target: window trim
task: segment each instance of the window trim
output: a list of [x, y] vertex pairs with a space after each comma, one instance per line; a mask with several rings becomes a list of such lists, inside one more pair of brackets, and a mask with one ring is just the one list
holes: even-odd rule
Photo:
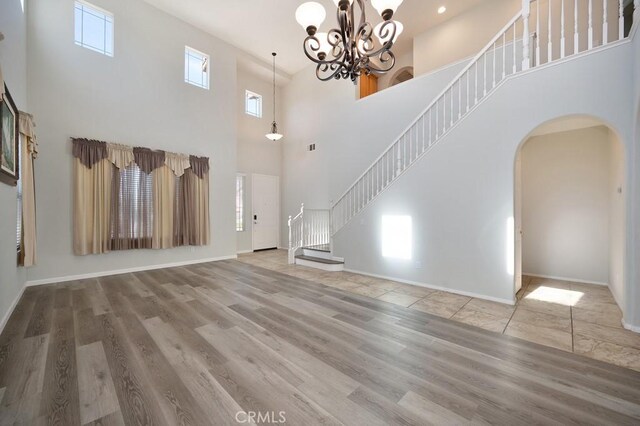
[[[236, 232], [244, 232], [247, 230], [246, 221], [246, 211], [245, 207], [246, 201], [246, 174], [242, 173], [236, 173], [236, 178]], [[241, 198], [238, 197], [238, 182], [241, 182]], [[238, 201], [242, 202], [241, 203], [240, 208], [238, 205]]]
[[[115, 53], [115, 17], [113, 13], [105, 9], [83, 0], [74, 0], [74, 43], [76, 45], [101, 54], [108, 57], [114, 57]], [[110, 17], [111, 28], [112, 27], [110, 43], [108, 43], [107, 36], [107, 32], [105, 27], [105, 46], [104, 50], [99, 49], [84, 43], [84, 24], [81, 28], [81, 41], [76, 40], [75, 27], [76, 23], [75, 12], [78, 4], [89, 9], [88, 14], [92, 10], [105, 16], [105, 20]], [[107, 51], [107, 44], [110, 44], [111, 51]], [[84, 8], [81, 13], [85, 13]]]
[[[185, 44], [184, 55], [184, 82], [193, 86], [203, 89], [210, 90], [210, 70], [211, 64], [210, 55], [189, 46]], [[189, 79], [189, 67], [188, 54], [192, 53], [203, 57], [203, 60], [206, 60], [207, 64], [207, 71], [203, 71], [206, 76], [206, 85], [201, 85], [196, 82]]]
[[[247, 89], [245, 92], [245, 114], [246, 114], [252, 117], [261, 119], [263, 116], [263, 96], [255, 92], [251, 91]], [[252, 113], [249, 109], [249, 100], [251, 96], [255, 96], [259, 98], [258, 109], [258, 113], [256, 114]]]

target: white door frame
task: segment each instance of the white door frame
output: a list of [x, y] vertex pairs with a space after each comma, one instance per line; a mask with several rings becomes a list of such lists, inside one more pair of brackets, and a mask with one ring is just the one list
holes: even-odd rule
[[280, 241], [281, 237], [281, 221], [280, 214], [281, 210], [280, 187], [280, 178], [279, 176], [263, 174], [253, 173], [251, 175], [251, 206], [250, 219], [252, 239], [252, 250], [255, 250], [254, 218], [254, 211], [255, 201], [254, 197], [255, 193], [255, 177], [258, 176], [266, 177], [275, 178], [277, 182], [277, 219], [277, 229], [278, 235], [276, 249], [281, 247]]

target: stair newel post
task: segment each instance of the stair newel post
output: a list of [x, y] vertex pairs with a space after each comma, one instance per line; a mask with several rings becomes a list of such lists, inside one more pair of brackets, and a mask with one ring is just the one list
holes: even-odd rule
[[609, 1], [605, 0], [603, 2], [603, 37], [602, 41], [603, 45], [608, 44], [608, 2]]
[[522, 71], [530, 69], [530, 49], [529, 28], [530, 6], [530, 0], [522, 0], [522, 4], [523, 30], [523, 52]]
[[619, 12], [619, 40], [622, 40], [624, 37], [624, 0], [618, 0], [619, 9], [618, 14]]
[[[564, 58], [566, 53], [565, 50], [565, 40], [566, 42], [565, 35], [565, 0], [561, 0], [561, 33], [560, 50], [560, 54], [561, 58]], [[606, 4], [606, 0], [605, 0], [605, 4]]]
[[536, 1], [536, 43], [535, 50], [536, 48], [535, 56], [536, 60], [535, 61], [535, 66], [539, 66], [541, 63], [541, 54], [540, 41], [541, 37], [540, 16], [540, 0]]
[[552, 7], [551, 0], [549, 0], [548, 5], [548, 43], [547, 50], [548, 52], [547, 63], [549, 63], [553, 61], [553, 44], [552, 39], [553, 41], [552, 26]]
[[574, 54], [577, 54], [579, 51], [579, 46], [578, 15], [578, 0], [574, 0]]
[[593, 47], [593, 1], [589, 0], [588, 5], [588, 50], [591, 50]]
[[304, 230], [304, 204], [303, 202], [301, 206], [300, 217], [300, 228], [301, 232], [300, 239], [300, 247], [304, 247], [305, 243]]
[[290, 265], [292, 262], [292, 229], [291, 224], [292, 220], [292, 216], [288, 216], [288, 238], [289, 242], [288, 249], [288, 259]]

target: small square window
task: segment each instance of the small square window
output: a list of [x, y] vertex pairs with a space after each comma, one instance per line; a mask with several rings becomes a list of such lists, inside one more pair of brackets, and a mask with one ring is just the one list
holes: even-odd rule
[[262, 116], [262, 96], [247, 90], [246, 93], [246, 114], [259, 118], [263, 117]]
[[111, 13], [85, 2], [79, 1], [75, 1], [75, 44], [100, 53], [109, 56], [113, 57], [114, 51], [114, 19]]
[[209, 55], [203, 53], [187, 46], [185, 46], [185, 82], [205, 89], [209, 89]]

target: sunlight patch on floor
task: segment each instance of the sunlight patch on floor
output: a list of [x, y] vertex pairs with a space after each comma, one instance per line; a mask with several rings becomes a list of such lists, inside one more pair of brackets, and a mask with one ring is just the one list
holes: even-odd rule
[[535, 290], [524, 297], [527, 299], [536, 300], [568, 306], [575, 306], [585, 293], [577, 291], [556, 288], [544, 286], [540, 286]]

